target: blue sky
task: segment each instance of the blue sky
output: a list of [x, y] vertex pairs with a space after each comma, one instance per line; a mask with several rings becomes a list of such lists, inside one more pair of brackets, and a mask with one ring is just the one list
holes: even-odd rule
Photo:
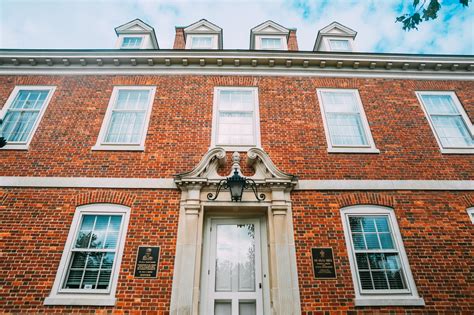
[[113, 28], [138, 17], [154, 27], [161, 48], [172, 48], [176, 25], [188, 25], [204, 17], [224, 29], [224, 49], [246, 49], [249, 45], [249, 30], [264, 21], [270, 19], [286, 27], [296, 28], [300, 50], [312, 50], [315, 38], [319, 30], [333, 21], [337, 21], [357, 31], [356, 50], [370, 52], [421, 53], [432, 54], [467, 54], [474, 55], [474, 2], [467, 8], [463, 9], [457, 0], [442, 0], [442, 7], [437, 20], [423, 23], [418, 31], [404, 32], [400, 23], [395, 23], [395, 18], [411, 4], [412, 0], [299, 0], [205, 1], [176, 0], [172, 1], [147, 0], [0, 0], [0, 48], [45, 48], [49, 49], [72, 48], [86, 49], [101, 48], [113, 48], [116, 36]]

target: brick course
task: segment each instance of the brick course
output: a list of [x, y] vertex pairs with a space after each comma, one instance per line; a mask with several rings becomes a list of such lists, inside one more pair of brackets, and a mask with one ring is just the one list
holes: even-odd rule
[[[0, 246], [1, 250], [0, 269], [0, 313], [28, 313], [35, 312], [58, 313], [131, 313], [140, 311], [167, 314], [169, 309], [176, 240], [179, 203], [179, 191], [172, 190], [51, 189], [12, 188], [0, 190]], [[474, 228], [466, 212], [467, 207], [473, 206], [474, 192], [429, 192], [425, 191], [361, 192], [333, 192], [299, 191], [292, 193], [294, 228], [301, 301], [303, 314], [317, 314], [327, 311], [370, 313], [376, 311], [382, 313], [431, 313], [435, 312], [474, 313], [472, 250], [474, 237]], [[100, 202], [122, 203], [132, 208], [116, 295], [117, 303], [115, 307], [59, 306], [43, 306], [44, 298], [48, 296], [51, 290], [75, 209], [79, 204]], [[356, 204], [373, 204], [393, 207], [419, 295], [425, 299], [426, 307], [353, 307], [354, 292], [341, 219], [339, 213], [341, 207]], [[147, 243], [161, 245], [158, 279], [139, 279], [132, 277], [137, 246]], [[317, 280], [313, 278], [310, 247], [329, 246], [334, 250], [337, 280]]]
[[[1, 151], [0, 162], [10, 167], [0, 169], [0, 176], [152, 177], [156, 178], [167, 177], [192, 168], [209, 148], [212, 129], [213, 90], [215, 86], [258, 86], [262, 147], [283, 171], [297, 175], [302, 179], [433, 179], [474, 180], [474, 160], [471, 155], [442, 155], [436, 140], [414, 92], [418, 90], [432, 90], [455, 91], [471, 120], [474, 121], [474, 81], [448, 81], [291, 77], [174, 76], [4, 76], [0, 77], [0, 107], [4, 104], [15, 85], [57, 85], [57, 89], [34, 136], [29, 151]], [[144, 152], [90, 151], [97, 139], [113, 89], [117, 85], [152, 85], [157, 87]], [[322, 119], [316, 93], [316, 88], [358, 88], [374, 140], [381, 154], [328, 154]]]

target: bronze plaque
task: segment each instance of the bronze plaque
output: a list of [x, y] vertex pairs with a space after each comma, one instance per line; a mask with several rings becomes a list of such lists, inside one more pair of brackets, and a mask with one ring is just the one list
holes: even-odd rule
[[144, 278], [156, 278], [157, 274], [158, 266], [160, 251], [160, 247], [156, 246], [139, 246], [138, 248], [135, 269], [135, 277]]
[[335, 268], [332, 248], [311, 248], [312, 255], [312, 259], [313, 265], [314, 275], [316, 279], [336, 279], [336, 273]]

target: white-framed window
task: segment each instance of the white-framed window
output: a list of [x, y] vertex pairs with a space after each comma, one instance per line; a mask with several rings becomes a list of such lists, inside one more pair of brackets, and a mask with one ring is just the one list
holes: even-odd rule
[[186, 49], [217, 49], [218, 45], [217, 40], [217, 35], [209, 34], [210, 35], [196, 34], [188, 34], [186, 38]]
[[10, 95], [5, 105], [0, 111], [0, 119], [4, 120], [0, 128], [0, 135], [6, 139], [7, 145], [2, 149], [17, 149], [24, 150], [28, 149], [30, 143], [56, 88], [55, 86], [16, 86]]
[[466, 153], [470, 154], [474, 153], [474, 127], [454, 92], [448, 91], [419, 91], [415, 94], [417, 95], [439, 145], [442, 153], [448, 153], [461, 154]]
[[143, 37], [141, 36], [124, 36], [122, 41], [121, 48], [124, 49], [138, 49], [142, 47], [143, 39]]
[[214, 91], [213, 128], [211, 143], [211, 147], [218, 146], [223, 147], [227, 150], [232, 150], [243, 151], [253, 147], [260, 147], [260, 131], [258, 101], [258, 89], [253, 87], [216, 87]]
[[115, 295], [130, 213], [130, 208], [125, 206], [112, 204], [92, 204], [77, 207], [64, 249], [50, 296], [46, 298], [44, 305], [115, 305]]
[[470, 207], [472, 208], [468, 208], [467, 211], [468, 215], [471, 220], [471, 221], [474, 225], [474, 207]]
[[350, 89], [318, 89], [317, 94], [323, 119], [323, 123], [328, 144], [328, 152], [363, 153], [380, 153], [376, 147], [371, 134], [370, 129], [362, 104], [358, 91]]
[[102, 125], [96, 145], [91, 149], [96, 150], [118, 150], [143, 151], [153, 102], [156, 88], [148, 86], [116, 86], [113, 90], [106, 114]]
[[288, 49], [287, 45], [286, 36], [282, 35], [257, 35], [255, 39], [256, 39], [256, 49], [259, 50], [286, 50]]
[[343, 52], [352, 51], [351, 46], [348, 39], [328, 39], [330, 51], [339, 51]]
[[419, 297], [417, 292], [393, 209], [387, 207], [366, 205], [343, 207], [341, 213], [347, 248], [355, 291], [355, 306], [384, 305], [424, 305], [423, 299]]

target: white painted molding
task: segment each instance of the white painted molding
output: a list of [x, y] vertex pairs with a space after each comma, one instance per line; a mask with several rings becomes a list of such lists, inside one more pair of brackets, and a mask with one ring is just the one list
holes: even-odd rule
[[115, 188], [160, 189], [175, 189], [177, 188], [172, 178], [117, 178], [92, 177], [27, 177], [7, 176], [5, 177], [0, 177], [0, 187], [41, 187], [70, 188]]
[[[75, 188], [119, 188], [142, 189], [177, 189], [173, 178], [116, 178], [94, 177], [34, 177], [4, 176], [0, 178], [0, 187], [36, 187]], [[449, 190], [457, 190], [474, 191], [474, 180], [299, 180], [297, 185], [293, 190]]]
[[467, 190], [474, 190], [474, 180], [300, 180], [294, 190]]

